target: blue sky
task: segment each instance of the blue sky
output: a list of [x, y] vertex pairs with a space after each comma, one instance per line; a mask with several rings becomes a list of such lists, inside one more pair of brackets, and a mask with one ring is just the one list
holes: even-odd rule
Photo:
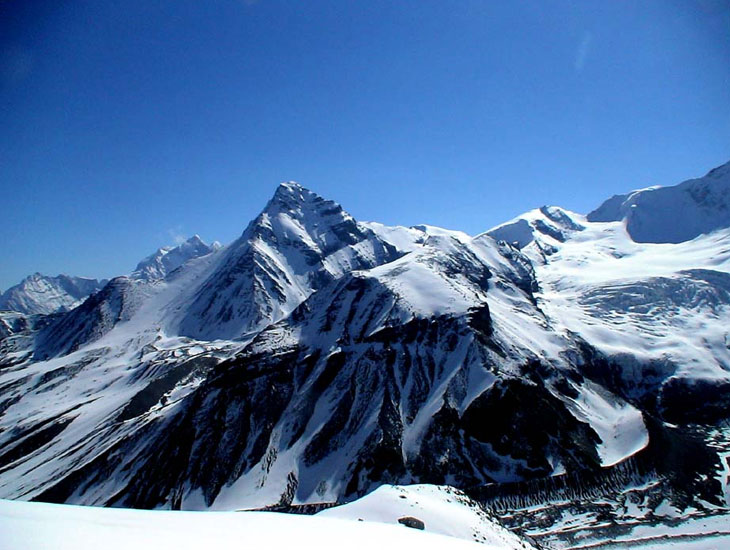
[[231, 242], [261, 209], [280, 181], [293, 180], [339, 202], [358, 219], [405, 225], [427, 223], [477, 233], [533, 207], [551, 203], [586, 213], [610, 195], [643, 186], [678, 183], [730, 160], [730, 3], [723, 0], [642, 1], [366, 1], [272, 0], [28, 2], [0, 2], [0, 176], [3, 234], [0, 240], [0, 289], [35, 271], [105, 277], [126, 273], [144, 256], [182, 236], [198, 233], [207, 241]]

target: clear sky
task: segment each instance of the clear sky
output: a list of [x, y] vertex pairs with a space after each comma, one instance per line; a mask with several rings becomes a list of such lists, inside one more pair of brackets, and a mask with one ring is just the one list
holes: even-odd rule
[[264, 205], [280, 181], [295, 180], [342, 205], [358, 219], [405, 225], [428, 223], [476, 234], [538, 205], [554, 204], [585, 213], [613, 194], [651, 185], [672, 185], [730, 160], [730, 3], [725, 0], [669, 1], [328, 0], [12, 1], [0, 1], [0, 191], [3, 229], [0, 241], [0, 288], [4, 289], [34, 271], [104, 277], [130, 272], [140, 258], [176, 239], [197, 233], [207, 241], [232, 242]]

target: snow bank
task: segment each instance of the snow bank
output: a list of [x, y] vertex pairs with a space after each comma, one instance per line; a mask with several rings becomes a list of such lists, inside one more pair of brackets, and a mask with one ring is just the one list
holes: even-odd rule
[[450, 487], [429, 485], [396, 486], [384, 485], [357, 501], [320, 512], [317, 516], [398, 525], [398, 519], [405, 517], [413, 517], [422, 521], [425, 525], [425, 532], [435, 533], [468, 540], [477, 541], [494, 548], [517, 548], [527, 550], [533, 547], [492, 519], [482, 510], [460, 492]]
[[[422, 550], [473, 548], [473, 543], [445, 536], [394, 525], [368, 521], [356, 522], [326, 517], [291, 515], [269, 512], [208, 512], [148, 511], [86, 507], [0, 500], [0, 548], [31, 550], [53, 548], [57, 550], [130, 550], [157, 550], [172, 548], [178, 550], [208, 548], [217, 549], [312, 548], [323, 549], [418, 548]], [[522, 548], [504, 543], [486, 546], [495, 550]]]

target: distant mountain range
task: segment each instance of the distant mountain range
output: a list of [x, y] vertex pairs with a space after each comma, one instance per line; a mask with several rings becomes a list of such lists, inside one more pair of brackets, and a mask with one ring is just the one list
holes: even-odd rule
[[67, 311], [77, 306], [90, 295], [100, 290], [108, 281], [62, 275], [52, 277], [36, 273], [27, 277], [23, 281], [0, 294], [0, 310], [6, 310], [18, 312], [29, 315], [40, 314], [48, 314]]
[[[101, 290], [109, 281], [63, 275], [53, 277], [35, 273], [9, 289], [4, 293], [0, 293], [0, 310], [12, 311], [28, 315], [59, 313], [68, 311], [78, 306], [91, 295]], [[191, 259], [208, 254], [220, 248], [220, 244], [216, 242], [211, 245], [205, 243], [196, 235], [177, 246], [161, 248], [140, 262], [130, 276], [131, 279], [149, 281], [164, 279], [169, 274]]]
[[701, 178], [672, 187], [647, 189], [611, 198], [586, 217], [557, 207], [541, 207], [477, 236], [430, 226], [394, 227], [356, 220], [339, 206], [292, 182], [281, 184], [263, 210], [231, 245], [206, 245], [197, 237], [144, 259], [130, 276], [65, 286], [40, 276], [5, 293], [0, 321], [0, 498], [149, 508], [226, 509], [347, 501], [386, 483], [438, 483], [478, 492], [561, 478], [586, 480], [641, 464], [647, 475], [668, 481], [667, 498], [693, 498], [723, 506], [728, 483], [713, 476], [721, 461], [700, 442], [691, 468], [685, 456], [684, 427], [700, 425], [720, 430], [730, 415], [730, 162]]

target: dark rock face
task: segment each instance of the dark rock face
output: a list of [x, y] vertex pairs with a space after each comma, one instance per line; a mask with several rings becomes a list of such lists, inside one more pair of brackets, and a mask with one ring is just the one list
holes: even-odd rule
[[560, 227], [574, 231], [583, 231], [585, 227], [571, 219], [562, 209], [548, 206], [542, 206], [539, 211], [550, 220]]
[[14, 443], [0, 452], [0, 470], [18, 459], [31, 453], [46, 444], [61, 433], [73, 419], [69, 418], [61, 418], [55, 417], [36, 424], [33, 428], [15, 430]]
[[120, 422], [134, 418], [146, 412], [163, 398], [165, 394], [171, 390], [182, 380], [197, 370], [206, 372], [218, 362], [212, 357], [199, 357], [175, 366], [162, 375], [152, 380], [146, 387], [131, 398], [116, 420]]
[[691, 380], [674, 378], [669, 380], [662, 386], [658, 399], [659, 410], [662, 417], [671, 423], [684, 425], [693, 423], [704, 424], [713, 424], [730, 419], [730, 383], [722, 381], [708, 380]]
[[[173, 416], [148, 423], [104, 452], [40, 495], [35, 500], [50, 502], [65, 502], [73, 494], [110, 476], [127, 480], [123, 489], [102, 502], [106, 505], [148, 508], [163, 506], [179, 508], [186, 487], [201, 488], [205, 500], [209, 505], [227, 481], [235, 479], [262, 459], [267, 447], [271, 429], [278, 420], [292, 392], [292, 370], [289, 363], [296, 354], [294, 350], [274, 358], [260, 357], [241, 358], [217, 365], [215, 371]], [[122, 422], [141, 410], [141, 406], [129, 406], [116, 421]], [[178, 369], [210, 368], [204, 361], [197, 360], [197, 365], [181, 365]]]
[[588, 425], [577, 420], [559, 399], [555, 397], [543, 386], [519, 380], [505, 380], [498, 382], [487, 392], [475, 400], [465, 413], [463, 419], [464, 432], [478, 441], [489, 444], [499, 455], [508, 456], [521, 462], [517, 473], [524, 477], [548, 476], [553, 471], [547, 457], [559, 457], [569, 470], [600, 468], [600, 461], [596, 452], [596, 446], [601, 440]]
[[417, 518], [409, 516], [405, 516], [398, 519], [398, 523], [399, 523], [407, 527], [421, 530], [425, 530], [425, 523], [421, 520]]
[[536, 303], [534, 293], [539, 291], [539, 285], [535, 273], [534, 268], [530, 261], [523, 255], [506, 243], [498, 243], [500, 252], [503, 256], [511, 261], [515, 268], [516, 275], [511, 282], [528, 295], [533, 303]]
[[[581, 369], [582, 374], [630, 402], [642, 410], [671, 424], [688, 425], [696, 424], [705, 425], [714, 425], [730, 419], [730, 384], [723, 380], [679, 378], [674, 376], [678, 366], [669, 361], [658, 361], [638, 362], [632, 357], [618, 357], [608, 358], [586, 343], [578, 340], [584, 358]], [[633, 373], [637, 371], [642, 374], [638, 377]]]
[[469, 315], [468, 320], [469, 326], [476, 331], [479, 336], [484, 342], [488, 342], [493, 334], [494, 330], [488, 304], [486, 303], [481, 306], [472, 310]]
[[541, 220], [535, 220], [535, 229], [544, 234], [549, 236], [562, 243], [566, 241], [566, 237], [564, 233], [558, 229], [549, 225]]

